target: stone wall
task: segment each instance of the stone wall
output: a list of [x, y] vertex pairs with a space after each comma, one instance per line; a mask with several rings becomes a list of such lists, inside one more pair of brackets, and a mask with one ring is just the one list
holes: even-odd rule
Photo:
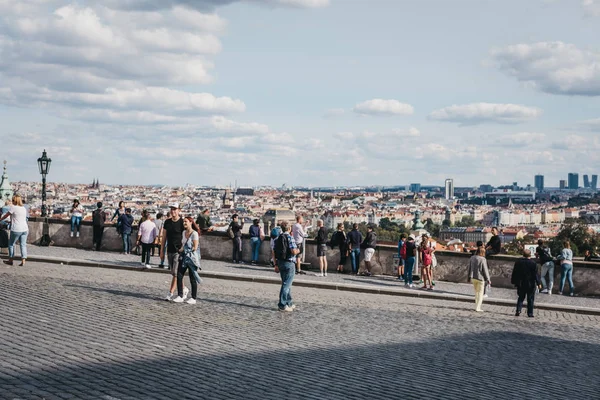
[[[447, 251], [436, 251], [438, 265], [434, 272], [434, 279], [452, 282], [466, 282], [467, 276], [467, 266], [470, 254]], [[77, 238], [70, 238], [70, 223], [63, 220], [48, 220], [47, 228], [54, 246], [73, 247], [88, 249], [92, 249], [92, 227], [90, 222], [86, 221], [82, 222], [81, 231], [81, 236]], [[580, 294], [600, 296], [600, 263], [580, 262], [575, 262], [573, 277], [576, 290]], [[232, 241], [222, 232], [212, 232], [200, 237], [201, 254], [203, 258], [228, 261], [232, 259]], [[510, 278], [516, 257], [504, 255], [490, 257], [488, 263], [492, 280], [492, 287], [511, 287]], [[397, 252], [397, 246], [378, 246], [372, 261], [373, 273], [391, 275], [395, 274], [394, 265], [394, 256]], [[102, 250], [109, 251], [122, 251], [122, 242], [116, 231], [115, 226], [111, 224], [107, 224], [104, 235]], [[37, 244], [42, 236], [44, 228], [44, 222], [42, 218], [32, 218], [29, 222], [30, 235], [27, 242]], [[307, 240], [306, 247], [305, 262], [318, 269], [319, 264], [316, 254], [316, 243], [312, 240]], [[259, 263], [267, 264], [271, 256], [270, 244], [268, 237], [261, 245]], [[327, 256], [329, 270], [335, 271], [339, 260], [339, 249], [329, 249]], [[247, 236], [243, 238], [243, 258], [246, 262], [250, 261], [251, 253], [250, 242]], [[555, 288], [560, 280], [560, 266], [556, 266], [555, 271]], [[346, 264], [346, 271], [350, 270], [350, 258]], [[364, 266], [364, 262], [361, 256], [361, 270]], [[132, 237], [136, 235], [135, 230]]]

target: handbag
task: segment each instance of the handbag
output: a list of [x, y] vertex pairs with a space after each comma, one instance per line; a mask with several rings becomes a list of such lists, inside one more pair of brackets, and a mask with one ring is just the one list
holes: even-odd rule
[[234, 237], [235, 237], [231, 224], [227, 230], [227, 234], [230, 239], [234, 239]]

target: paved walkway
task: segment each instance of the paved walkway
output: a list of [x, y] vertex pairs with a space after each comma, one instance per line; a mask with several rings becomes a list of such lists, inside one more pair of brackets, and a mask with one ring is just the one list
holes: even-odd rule
[[470, 304], [404, 297], [384, 296], [296, 287], [292, 290], [298, 309], [290, 314], [276, 311], [277, 285], [205, 278], [196, 305], [175, 304], [160, 300], [170, 279], [164, 274], [31, 262], [27, 268], [0, 266], [0, 399], [99, 399], [103, 400], [226, 399], [262, 400], [281, 399], [299, 400], [428, 399], [450, 400], [575, 398], [596, 399], [600, 390], [597, 361], [600, 357], [600, 317], [538, 310], [535, 318], [514, 318], [511, 307], [487, 306], [484, 314], [473, 313]]
[[[139, 256], [128, 255], [110, 252], [99, 252], [70, 248], [28, 246], [29, 254], [60, 259], [78, 260], [111, 264], [128, 267], [141, 267]], [[366, 277], [355, 276], [330, 272], [327, 277], [315, 277], [315, 271], [307, 271], [306, 275], [297, 276], [294, 282], [326, 283], [359, 285], [374, 289], [390, 289], [409, 292], [415, 295], [419, 294], [423, 295], [431, 293], [418, 289], [405, 289], [403, 284], [396, 279], [388, 276]], [[209, 260], [202, 260], [203, 273], [209, 273], [246, 276], [277, 279], [278, 275], [269, 266], [255, 266], [248, 264], [234, 264], [225, 262]], [[600, 309], [600, 299], [595, 298], [562, 296], [557, 295], [555, 290], [555, 294], [550, 296], [540, 293], [536, 298], [536, 303], [540, 305], [544, 304], [561, 306]], [[433, 293], [457, 297], [456, 296], [473, 298], [473, 289], [471, 284], [462, 284], [443, 282], [436, 282], [436, 289]], [[516, 291], [511, 289], [497, 288], [493, 287], [489, 296], [488, 302], [493, 300], [516, 301]], [[152, 257], [152, 263], [156, 266], [159, 261], [158, 257]]]

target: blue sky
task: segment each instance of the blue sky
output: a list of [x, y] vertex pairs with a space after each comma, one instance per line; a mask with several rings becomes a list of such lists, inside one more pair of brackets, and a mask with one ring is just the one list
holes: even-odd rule
[[393, 185], [414, 182], [443, 185], [444, 178], [453, 177], [457, 186], [532, 182], [535, 173], [545, 174], [547, 186], [554, 186], [570, 172], [600, 173], [600, 45], [600, 1], [592, 0], [461, 0], [369, 0], [130, 0], [118, 1], [0, 0], [0, 156], [9, 160], [11, 180], [38, 180], [35, 160], [45, 147], [54, 161], [51, 180], [86, 183], [96, 177], [109, 184], [228, 184], [236, 180], [242, 185]]

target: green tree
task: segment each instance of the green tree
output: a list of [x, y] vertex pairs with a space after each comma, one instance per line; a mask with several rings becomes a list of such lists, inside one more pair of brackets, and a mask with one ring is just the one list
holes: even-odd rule
[[565, 223], [555, 238], [552, 239], [549, 243], [552, 253], [555, 255], [559, 254], [564, 247], [563, 242], [567, 240], [570, 242], [573, 253], [577, 256], [583, 256], [586, 250], [594, 251], [600, 244], [600, 235], [590, 232], [588, 225], [584, 223]]

